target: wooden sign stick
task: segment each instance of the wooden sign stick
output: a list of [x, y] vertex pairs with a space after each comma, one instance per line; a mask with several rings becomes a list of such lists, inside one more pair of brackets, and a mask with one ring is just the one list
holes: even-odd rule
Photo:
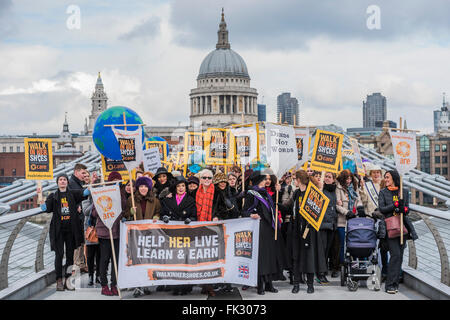
[[[118, 274], [117, 261], [115, 251], [114, 243], [113, 239], [112, 230], [110, 227], [109, 230], [111, 243], [111, 247], [113, 258], [114, 265], [116, 277], [116, 282], [118, 279]], [[122, 298], [120, 288], [117, 286], [119, 297], [121, 300]]]
[[307, 235], [309, 231], [309, 223], [306, 227], [302, 237], [304, 238], [302, 239], [306, 239]]
[[37, 187], [36, 192], [37, 190], [37, 201], [38, 205], [40, 205], [44, 203], [43, 198], [42, 186], [42, 182], [41, 180], [37, 180], [36, 183]]
[[134, 221], [136, 221], [136, 209], [134, 196], [133, 183], [132, 179], [132, 175], [131, 171], [129, 171], [130, 187], [131, 191], [132, 207], [134, 211]]
[[[403, 212], [401, 212], [400, 215], [400, 244], [403, 245]], [[400, 179], [399, 194], [400, 199], [403, 200], [403, 189], [402, 191], [403, 185], [403, 180], [402, 175], [400, 175]], [[402, 119], [400, 116], [400, 130], [402, 130]]]
[[[276, 194], [276, 202], [275, 219], [275, 240], [277, 240], [278, 221], [278, 202], [279, 196], [279, 192], [277, 189]], [[277, 178], [277, 184], [278, 182], [278, 176]]]

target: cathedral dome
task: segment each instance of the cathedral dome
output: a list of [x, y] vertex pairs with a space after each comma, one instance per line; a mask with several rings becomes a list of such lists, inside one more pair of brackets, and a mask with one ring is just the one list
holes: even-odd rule
[[224, 76], [229, 77], [239, 77], [249, 79], [248, 71], [245, 62], [241, 56], [230, 48], [230, 44], [228, 40], [228, 32], [226, 23], [224, 17], [223, 8], [222, 11], [222, 18], [219, 25], [218, 36], [218, 41], [216, 45], [216, 49], [208, 54], [202, 62], [197, 79], [198, 80], [210, 77], [220, 77]]
[[231, 49], [222, 49], [220, 48], [213, 51], [207, 55], [201, 64], [199, 74], [197, 80], [209, 77], [231, 76], [232, 77], [243, 77], [249, 79], [248, 71], [245, 62], [241, 56], [237, 53]]

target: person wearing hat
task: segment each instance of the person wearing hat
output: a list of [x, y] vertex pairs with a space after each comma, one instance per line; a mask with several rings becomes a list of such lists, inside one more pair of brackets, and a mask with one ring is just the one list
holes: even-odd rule
[[136, 180], [135, 208], [132, 207], [132, 200], [130, 196], [127, 201], [126, 208], [124, 216], [127, 220], [133, 220], [133, 216], [136, 215], [136, 220], [151, 219], [155, 222], [159, 219], [160, 215], [161, 207], [160, 201], [155, 196], [152, 190], [153, 183], [151, 179], [147, 177], [143, 176]]
[[[188, 188], [187, 181], [183, 176], [177, 176], [174, 182], [170, 189], [172, 196], [170, 197], [166, 197], [161, 200], [162, 204], [162, 219], [166, 224], [170, 221], [184, 221], [185, 224], [188, 224], [192, 221], [197, 221], [197, 211], [195, 199], [187, 193]], [[165, 286], [171, 288], [174, 295], [184, 295], [191, 291], [192, 291], [192, 285], [177, 285], [173, 286]]]
[[[291, 231], [289, 235], [289, 241], [291, 241], [292, 251], [292, 257], [293, 285], [292, 293], [297, 294], [300, 289], [299, 285], [302, 280], [302, 274], [306, 274], [307, 293], [314, 294], [314, 274], [322, 274], [327, 271], [327, 267], [325, 258], [324, 249], [322, 245], [321, 234], [311, 227], [305, 218], [299, 213], [302, 201], [309, 183], [313, 183], [318, 188], [318, 182], [314, 175], [309, 175], [305, 170], [298, 170], [295, 175], [298, 188], [294, 194], [294, 207], [291, 226]], [[305, 235], [306, 227], [310, 231]]]
[[378, 197], [379, 193], [382, 188], [382, 170], [379, 165], [367, 163], [366, 168], [368, 176], [361, 180], [362, 184], [360, 192], [361, 200], [363, 204], [366, 214], [370, 217], [377, 210], [378, 206]]
[[[71, 190], [69, 187], [69, 179], [67, 175], [63, 173], [58, 175], [56, 179], [57, 189], [54, 193], [50, 194], [47, 198], [45, 204], [41, 205], [41, 209], [49, 213], [53, 213], [49, 230], [49, 235], [51, 250], [55, 252], [55, 258], [54, 262], [56, 277], [57, 291], [74, 290], [74, 288], [69, 285], [67, 280], [72, 274], [66, 269], [74, 264], [74, 249], [80, 246], [84, 239], [83, 230], [81, 223], [80, 215], [78, 211], [79, 205], [83, 199], [89, 195], [89, 190]], [[62, 263], [65, 252], [66, 262], [64, 269]], [[64, 273], [65, 281], [61, 280]]]
[[[372, 216], [379, 219], [384, 217], [383, 216], [378, 209], [378, 199], [380, 190], [384, 188], [384, 182], [382, 178], [382, 170], [380, 166], [375, 164], [370, 163], [366, 163], [365, 165], [368, 176], [364, 177], [361, 181], [362, 183], [360, 193], [361, 200], [363, 204], [365, 211], [367, 215]], [[387, 244], [385, 239], [380, 239], [379, 244], [381, 261], [381, 265], [382, 283], [386, 278], [387, 274], [388, 256], [388, 251]]]
[[[228, 184], [228, 178], [223, 172], [219, 172], [214, 175], [213, 182], [215, 190], [214, 192], [213, 205], [212, 211], [213, 221], [233, 219], [238, 218], [240, 213], [237, 205], [236, 200], [231, 194], [230, 188]], [[233, 289], [230, 283], [225, 283], [222, 289], [225, 292], [232, 292]]]
[[167, 196], [170, 192], [169, 188], [170, 188], [173, 179], [174, 179], [173, 175], [169, 172], [168, 172], [166, 168], [162, 167], [158, 168], [156, 173], [154, 177], [152, 178], [156, 181], [155, 184], [154, 189], [153, 191], [157, 198], [160, 200]]
[[[152, 219], [154, 223], [158, 221], [160, 217], [161, 207], [161, 203], [152, 191], [153, 183], [151, 179], [145, 176], [140, 176], [136, 181], [135, 204], [136, 208], [132, 206], [132, 199], [130, 196], [127, 201], [124, 216], [127, 220], [133, 220], [135, 215], [136, 220]], [[142, 288], [139, 287], [134, 290], [133, 295], [135, 298], [144, 294], [150, 294], [150, 291], [148, 287]]]
[[187, 181], [188, 187], [188, 194], [195, 199], [196, 197], [197, 190], [200, 182], [199, 183], [199, 179], [195, 176], [193, 175], [189, 177]]
[[[266, 188], [266, 183], [271, 183], [271, 178], [269, 174], [265, 174], [257, 170], [251, 174], [249, 178], [252, 184], [251, 189], [247, 191], [244, 205], [242, 213], [242, 217], [249, 217], [255, 219], [260, 219], [259, 240], [258, 272], [257, 293], [261, 295], [265, 294], [265, 291], [275, 293], [279, 291], [274, 288], [272, 281], [278, 279], [279, 275], [284, 270], [283, 260], [280, 254], [279, 240], [275, 240], [275, 205]], [[280, 230], [281, 224], [278, 222], [278, 231]]]

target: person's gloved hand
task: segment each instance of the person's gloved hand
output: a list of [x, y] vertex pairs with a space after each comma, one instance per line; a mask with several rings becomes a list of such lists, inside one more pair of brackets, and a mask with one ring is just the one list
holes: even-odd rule
[[87, 196], [91, 194], [90, 190], [87, 188], [85, 190], [84, 188], [83, 195], [83, 196]]
[[165, 223], [169, 223], [170, 219], [169, 216], [165, 215], [162, 217], [162, 221]]
[[131, 209], [130, 207], [130, 212], [131, 216], [134, 216], [136, 214], [136, 210], [133, 206]]
[[346, 219], [348, 220], [356, 217], [357, 216], [350, 211], [348, 211], [346, 215]]
[[357, 207], [358, 217], [366, 217], [365, 210], [364, 212], [364, 208], [363, 206], [359, 206]]
[[186, 218], [184, 222], [185, 224], [189, 224], [191, 221], [191, 219], [190, 218]]
[[45, 203], [44, 203], [40, 205], [41, 210], [45, 212], [47, 211], [47, 207]]

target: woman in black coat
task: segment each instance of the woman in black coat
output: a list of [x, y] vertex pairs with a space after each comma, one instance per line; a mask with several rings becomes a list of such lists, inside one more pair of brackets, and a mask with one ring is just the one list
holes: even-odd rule
[[[175, 179], [170, 191], [171, 191], [171, 196], [162, 199], [162, 219], [166, 224], [170, 221], [184, 221], [185, 224], [188, 224], [192, 221], [196, 221], [197, 215], [197, 210], [195, 200], [187, 192], [188, 187], [187, 182], [184, 177], [180, 176]], [[192, 285], [176, 285], [172, 287], [174, 295], [184, 295], [191, 291], [192, 291]]]
[[[321, 238], [324, 251], [325, 262], [327, 263], [329, 254], [337, 227], [337, 216], [336, 205], [337, 201], [336, 196], [336, 174], [330, 172], [326, 172], [324, 179], [323, 192], [326, 197], [330, 200], [326, 211], [320, 227], [319, 231]], [[326, 277], [326, 273], [322, 273], [318, 275], [318, 280], [323, 284], [330, 283]]]
[[[78, 212], [79, 204], [83, 199], [83, 190], [70, 190], [68, 186], [69, 180], [66, 174], [59, 174], [56, 180], [58, 189], [47, 197], [46, 202], [43, 208], [44, 211], [53, 213], [49, 230], [49, 235], [51, 250], [55, 252], [55, 267], [57, 287], [57, 291], [64, 291], [64, 289], [75, 290], [67, 286], [67, 280], [72, 274], [67, 272], [67, 267], [73, 265], [74, 252], [75, 248], [79, 247], [83, 241], [83, 231], [80, 226], [81, 225], [80, 212]], [[65, 247], [66, 263], [63, 269], [62, 262], [64, 255], [64, 248]], [[65, 276], [65, 280], [64, 285], [62, 280], [63, 272]]]
[[212, 207], [212, 215], [213, 221], [222, 220], [233, 219], [238, 218], [240, 213], [238, 207], [236, 200], [236, 197], [233, 197], [228, 183], [227, 176], [223, 173], [219, 172], [214, 175], [213, 182], [215, 188], [214, 195]]
[[[307, 186], [310, 181], [316, 185], [318, 184], [314, 177], [309, 175], [303, 170], [296, 171], [296, 179], [299, 187], [294, 194], [294, 210], [291, 225], [290, 239], [292, 243], [294, 286], [291, 293], [298, 293], [301, 273], [305, 273], [307, 277], [307, 293], [314, 293], [313, 283], [314, 279], [314, 274], [321, 274], [326, 273], [327, 269], [322, 242], [320, 235], [303, 217], [299, 211]], [[305, 239], [303, 237], [306, 228], [307, 226], [309, 230]]]
[[[400, 236], [393, 238], [389, 238], [386, 234], [386, 240], [390, 256], [385, 286], [385, 290], [387, 293], [394, 294], [398, 292], [399, 282], [404, 250], [407, 238], [408, 239], [416, 240], [418, 238], [414, 228], [411, 222], [407, 216], [409, 212], [409, 191], [405, 188], [399, 190], [400, 182], [400, 178], [399, 173], [395, 170], [390, 170], [385, 173], [384, 177], [385, 185], [386, 187], [380, 191], [378, 201], [380, 212], [384, 215], [385, 219], [399, 214], [403, 212], [405, 226], [408, 231], [408, 235], [404, 235], [404, 241], [402, 246], [400, 243]], [[399, 198], [400, 191], [403, 193], [403, 199]]]
[[260, 219], [259, 238], [258, 273], [258, 285], [257, 290], [258, 294], [262, 295], [267, 291], [275, 293], [279, 291], [273, 287], [272, 281], [277, 279], [284, 268], [284, 260], [282, 254], [282, 242], [280, 234], [281, 223], [278, 223], [278, 240], [275, 240], [275, 220], [277, 217], [275, 214], [275, 204], [265, 188], [266, 182], [270, 180], [270, 175], [263, 174], [259, 171], [254, 171], [250, 177], [252, 187], [246, 194], [242, 215], [244, 217], [250, 217], [254, 219]]

